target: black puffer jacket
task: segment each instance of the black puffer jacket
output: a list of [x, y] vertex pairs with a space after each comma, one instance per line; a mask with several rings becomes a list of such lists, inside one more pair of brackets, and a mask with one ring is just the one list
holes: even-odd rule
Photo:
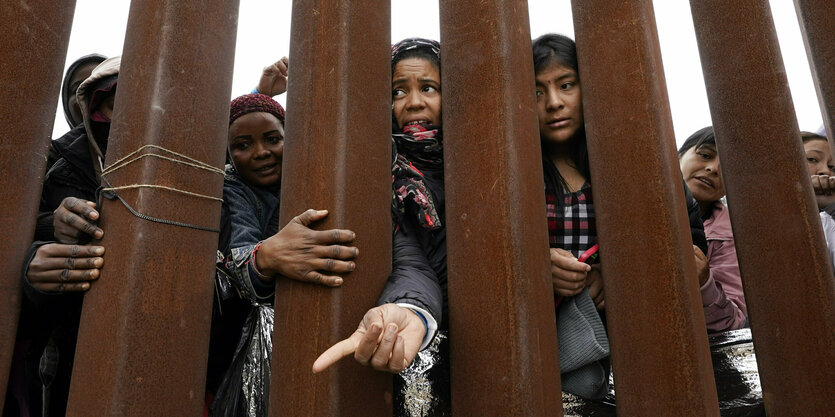
[[[394, 303], [408, 303], [429, 311], [437, 321], [441, 330], [448, 330], [447, 309], [447, 293], [446, 232], [444, 227], [431, 231], [420, 226], [413, 216], [406, 216], [402, 219], [394, 236], [392, 272], [377, 304]], [[442, 167], [435, 167], [417, 162], [412, 162], [423, 173], [426, 184], [432, 194], [442, 225], [445, 221], [443, 171]]]

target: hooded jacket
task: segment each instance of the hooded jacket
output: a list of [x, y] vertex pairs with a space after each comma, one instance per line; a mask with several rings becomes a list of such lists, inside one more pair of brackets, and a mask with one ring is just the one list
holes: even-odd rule
[[29, 265], [39, 247], [55, 240], [52, 220], [54, 211], [66, 197], [75, 197], [94, 202], [100, 182], [101, 169], [109, 131], [109, 123], [92, 121], [89, 108], [93, 93], [99, 88], [112, 89], [119, 71], [120, 57], [107, 59], [95, 69], [89, 78], [80, 85], [77, 93], [84, 122], [51, 144], [49, 163], [44, 180], [35, 239], [25, 260], [22, 277], [24, 297], [17, 340], [23, 342], [26, 348], [21, 357], [16, 357], [14, 362], [23, 361], [22, 366], [26, 371], [22, 380], [11, 382], [25, 388], [29, 410], [39, 416], [41, 407], [41, 382], [38, 378], [38, 371], [45, 346], [58, 353], [50, 367], [56, 374], [50, 388], [49, 415], [63, 415], [65, 411], [83, 297], [82, 293], [48, 293], [40, 291], [31, 286], [26, 277]]

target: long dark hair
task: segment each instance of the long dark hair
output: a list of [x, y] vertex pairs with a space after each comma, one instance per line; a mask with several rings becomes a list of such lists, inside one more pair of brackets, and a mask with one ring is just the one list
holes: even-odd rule
[[[579, 75], [575, 42], [566, 36], [557, 34], [545, 34], [535, 39], [532, 44], [533, 60], [535, 73], [539, 73], [551, 65], [556, 64], [571, 68]], [[545, 148], [546, 142], [541, 141], [542, 151], [542, 159], [546, 192], [557, 196], [557, 204], [562, 204], [565, 192], [568, 188], [567, 184], [547, 153]], [[578, 170], [590, 183], [591, 179], [585, 131], [583, 127], [568, 142], [570, 160]]]

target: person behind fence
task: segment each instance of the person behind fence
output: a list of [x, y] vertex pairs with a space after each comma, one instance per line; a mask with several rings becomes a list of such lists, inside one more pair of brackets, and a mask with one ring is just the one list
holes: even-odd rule
[[104, 232], [95, 225], [100, 215], [95, 208], [96, 191], [100, 184], [101, 166], [106, 150], [121, 57], [114, 57], [103, 61], [79, 87], [77, 94], [85, 129], [69, 140], [57, 140], [51, 145], [59, 157], [45, 174], [39, 212], [39, 223], [46, 218], [45, 227], [39, 227], [25, 261], [22, 288], [25, 295], [21, 315], [19, 339], [28, 341], [28, 346], [14, 362], [21, 365], [22, 375], [10, 383], [20, 408], [26, 408], [29, 415], [63, 415], [66, 406], [83, 294], [99, 276], [104, 260], [105, 248], [97, 244]]
[[747, 312], [742, 283], [728, 210], [721, 200], [725, 194], [719, 157], [716, 146], [714, 131], [712, 127], [705, 127], [691, 135], [678, 150], [680, 169], [688, 187], [698, 202], [708, 244], [707, 256], [697, 256], [696, 261], [702, 302], [708, 333], [715, 333], [747, 327]]
[[[581, 83], [575, 42], [568, 37], [556, 34], [546, 34], [532, 41], [532, 51], [535, 74], [535, 90], [546, 198], [546, 208], [550, 247], [551, 277], [555, 297], [562, 390], [586, 398], [601, 398], [608, 393], [609, 346], [605, 326], [604, 274], [599, 262], [590, 165], [586, 140]], [[690, 230], [694, 245], [694, 252], [705, 253], [707, 249], [702, 223], [698, 216], [698, 206], [685, 184], [684, 188], [690, 222]]]
[[[252, 352], [270, 352], [275, 279], [292, 279], [333, 287], [342, 286], [343, 278], [339, 275], [349, 273], [357, 267], [352, 260], [358, 255], [358, 249], [350, 245], [356, 235], [350, 230], [314, 230], [313, 226], [328, 215], [327, 210], [308, 210], [298, 215], [279, 230], [278, 221], [284, 140], [284, 111], [280, 104], [266, 94], [247, 94], [232, 100], [230, 108], [228, 151], [228, 163], [224, 181], [222, 230], [219, 246], [218, 301], [223, 307], [214, 311], [207, 382], [207, 390], [218, 393], [211, 408], [214, 416], [250, 415], [245, 410], [258, 410], [255, 415], [266, 413], [269, 376], [269, 357], [262, 357]], [[245, 374], [254, 367], [263, 371], [260, 375]], [[265, 349], [252, 349], [254, 342]], [[217, 380], [224, 371], [223, 380]]]
[[62, 84], [61, 93], [61, 100], [66, 120], [71, 129], [83, 124], [83, 119], [80, 106], [76, 94], [79, 86], [91, 75], [93, 70], [108, 57], [94, 53], [79, 58], [71, 64], [66, 71]]
[[835, 263], [835, 219], [832, 218], [835, 214], [835, 167], [827, 138], [820, 134], [808, 132], [801, 132], [805, 156], [809, 173], [818, 208], [831, 263]]
[[[410, 38], [397, 43], [392, 48], [393, 192], [392, 207], [394, 231], [392, 272], [378, 301], [378, 305], [367, 312], [354, 333], [325, 351], [313, 364], [313, 372], [321, 372], [344, 356], [354, 354], [355, 361], [382, 371], [397, 373], [411, 366], [419, 351], [435, 353], [423, 359], [436, 362], [429, 378], [436, 384], [430, 396], [435, 401], [433, 415], [442, 415], [449, 406], [447, 349], [442, 337], [428, 349], [437, 329], [448, 330], [446, 298], [446, 236], [444, 224], [444, 193], [442, 123], [442, 96], [440, 70], [440, 44], [433, 40]], [[410, 404], [398, 404], [399, 382], [406, 391], [411, 380], [407, 371], [395, 379], [395, 411], [400, 407], [409, 408]]]
[[[596, 309], [604, 309], [603, 277], [596, 254], [596, 232], [590, 170], [585, 134], [580, 81], [574, 42], [566, 36], [550, 34], [535, 39], [532, 44], [535, 76], [535, 89], [546, 197], [546, 206], [551, 265], [551, 278], [556, 301], [562, 390], [587, 398], [601, 398], [607, 392], [609, 347], [603, 321]], [[571, 339], [578, 343], [565, 343]]]

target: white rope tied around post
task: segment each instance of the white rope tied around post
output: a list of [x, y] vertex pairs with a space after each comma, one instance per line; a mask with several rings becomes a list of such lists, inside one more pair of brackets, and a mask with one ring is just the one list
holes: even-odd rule
[[[222, 198], [192, 192], [164, 185], [150, 184], [136, 184], [113, 187], [105, 177], [110, 174], [145, 157], [155, 157], [182, 165], [189, 166], [221, 175], [226, 175], [223, 170], [190, 157], [156, 145], [149, 144], [141, 147], [116, 161], [107, 167], [102, 169], [102, 180], [107, 186], [100, 189], [99, 193], [109, 199], [118, 198], [127, 209], [134, 215], [145, 220], [166, 224], [207, 231], [220, 232], [219, 229], [152, 217], [138, 212], [129, 205], [117, 192], [118, 190], [145, 188], [160, 189], [175, 192], [194, 197], [223, 202]], [[156, 153], [148, 153], [138, 154], [146, 149], [154, 149], [171, 154], [181, 159], [174, 158]]]

